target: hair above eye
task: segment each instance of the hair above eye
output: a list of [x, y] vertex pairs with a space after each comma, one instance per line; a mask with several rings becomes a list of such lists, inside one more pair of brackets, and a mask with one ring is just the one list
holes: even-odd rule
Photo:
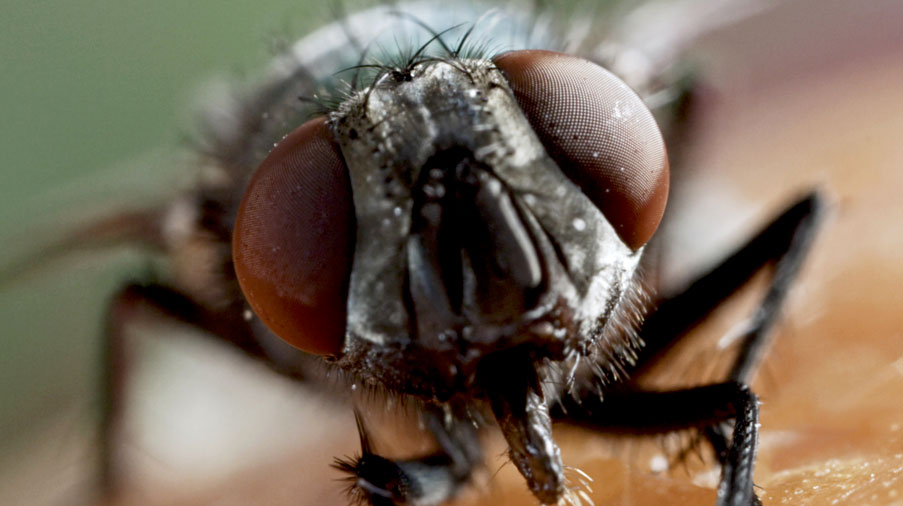
[[243, 292], [254, 311], [273, 332], [294, 346], [313, 354], [334, 355], [341, 352], [345, 330], [347, 289], [354, 247], [355, 219], [349, 178], [343, 158], [323, 116], [304, 123], [279, 143], [261, 164], [248, 184], [237, 215], [233, 240], [233, 255], [236, 274]]
[[505, 53], [496, 57], [493, 62], [503, 72], [521, 108], [549, 154], [562, 170], [604, 214], [625, 244], [634, 249], [642, 247], [651, 237], [660, 223], [667, 200], [669, 185], [669, 165], [662, 135], [651, 113], [636, 93], [610, 72], [588, 60], [556, 52], [540, 50], [522, 50]]

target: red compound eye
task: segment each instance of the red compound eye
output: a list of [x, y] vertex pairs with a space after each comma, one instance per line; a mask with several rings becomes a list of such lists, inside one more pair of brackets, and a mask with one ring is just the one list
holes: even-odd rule
[[608, 219], [624, 242], [633, 249], [643, 246], [651, 237], [660, 223], [668, 196], [669, 170], [667, 155], [661, 133], [651, 113], [634, 91], [618, 78], [598, 65], [580, 58], [550, 51], [524, 50], [502, 54], [493, 61], [506, 77], [523, 111], [549, 154], [570, 179], [576, 183]]
[[233, 240], [233, 254], [236, 274], [245, 296], [256, 313], [271, 330], [291, 344], [307, 352], [324, 355], [340, 354], [344, 339], [347, 290], [354, 245], [355, 219], [349, 179], [343, 159], [324, 118], [317, 118], [300, 126], [279, 143], [257, 170], [247, 187], [237, 215]]

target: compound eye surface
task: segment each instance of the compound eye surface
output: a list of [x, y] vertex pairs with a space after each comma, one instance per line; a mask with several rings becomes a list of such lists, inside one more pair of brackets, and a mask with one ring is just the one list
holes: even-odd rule
[[557, 52], [538, 50], [522, 50], [502, 54], [494, 59], [495, 65], [503, 72], [521, 108], [551, 157], [571, 180], [575, 182], [612, 224], [620, 237], [630, 247], [637, 250], [650, 239], [661, 221], [668, 195], [669, 181], [669, 165], [661, 133], [651, 113], [636, 93], [610, 72], [590, 61]]
[[345, 331], [347, 290], [354, 245], [355, 219], [349, 177], [338, 146], [333, 139], [325, 118], [320, 117], [304, 123], [279, 143], [262, 163], [248, 184], [236, 218], [233, 241], [233, 255], [236, 274], [242, 290], [254, 311], [273, 332], [296, 347], [314, 354], [335, 355], [341, 352]]

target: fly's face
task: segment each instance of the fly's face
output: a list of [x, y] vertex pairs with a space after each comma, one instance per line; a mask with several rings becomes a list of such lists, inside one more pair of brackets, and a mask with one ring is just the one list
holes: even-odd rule
[[447, 399], [459, 393], [477, 394], [494, 388], [482, 378], [494, 377], [500, 364], [555, 362], [595, 353], [626, 360], [631, 346], [630, 337], [606, 330], [630, 289], [643, 247], [661, 219], [668, 188], [668, 166], [662, 139], [650, 112], [632, 90], [604, 69], [578, 58], [545, 51], [515, 51], [490, 59], [426, 59], [380, 76], [369, 88], [353, 94], [329, 116], [308, 121], [285, 138], [261, 165], [247, 189], [235, 226], [234, 253], [239, 282], [254, 310], [275, 333], [302, 349], [326, 356], [367, 383], [427, 398]]

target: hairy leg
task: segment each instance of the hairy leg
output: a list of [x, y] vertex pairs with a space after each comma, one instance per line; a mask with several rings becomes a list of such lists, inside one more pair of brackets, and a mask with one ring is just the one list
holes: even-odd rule
[[[770, 344], [771, 331], [786, 298], [787, 293], [805, 258], [816, 232], [823, 205], [820, 195], [812, 193], [795, 202], [734, 253], [679, 294], [664, 299], [642, 325], [640, 335], [647, 344], [631, 372], [639, 375], [655, 361], [663, 358], [668, 350], [689, 330], [766, 265], [774, 264], [774, 275], [766, 294], [757, 309], [749, 328], [742, 337], [739, 351], [726, 382], [689, 389], [658, 392], [641, 391], [631, 385], [605, 394], [603, 399], [589, 392], [582, 398], [565, 397], [553, 413], [557, 418], [602, 429], [644, 433], [665, 432], [689, 428], [698, 428], [711, 443], [722, 465], [722, 476], [718, 491], [718, 505], [745, 506], [759, 502], [753, 491], [753, 471], [757, 442], [758, 403], [747, 385]], [[733, 420], [733, 433], [730, 437], [721, 430], [722, 423]]]

